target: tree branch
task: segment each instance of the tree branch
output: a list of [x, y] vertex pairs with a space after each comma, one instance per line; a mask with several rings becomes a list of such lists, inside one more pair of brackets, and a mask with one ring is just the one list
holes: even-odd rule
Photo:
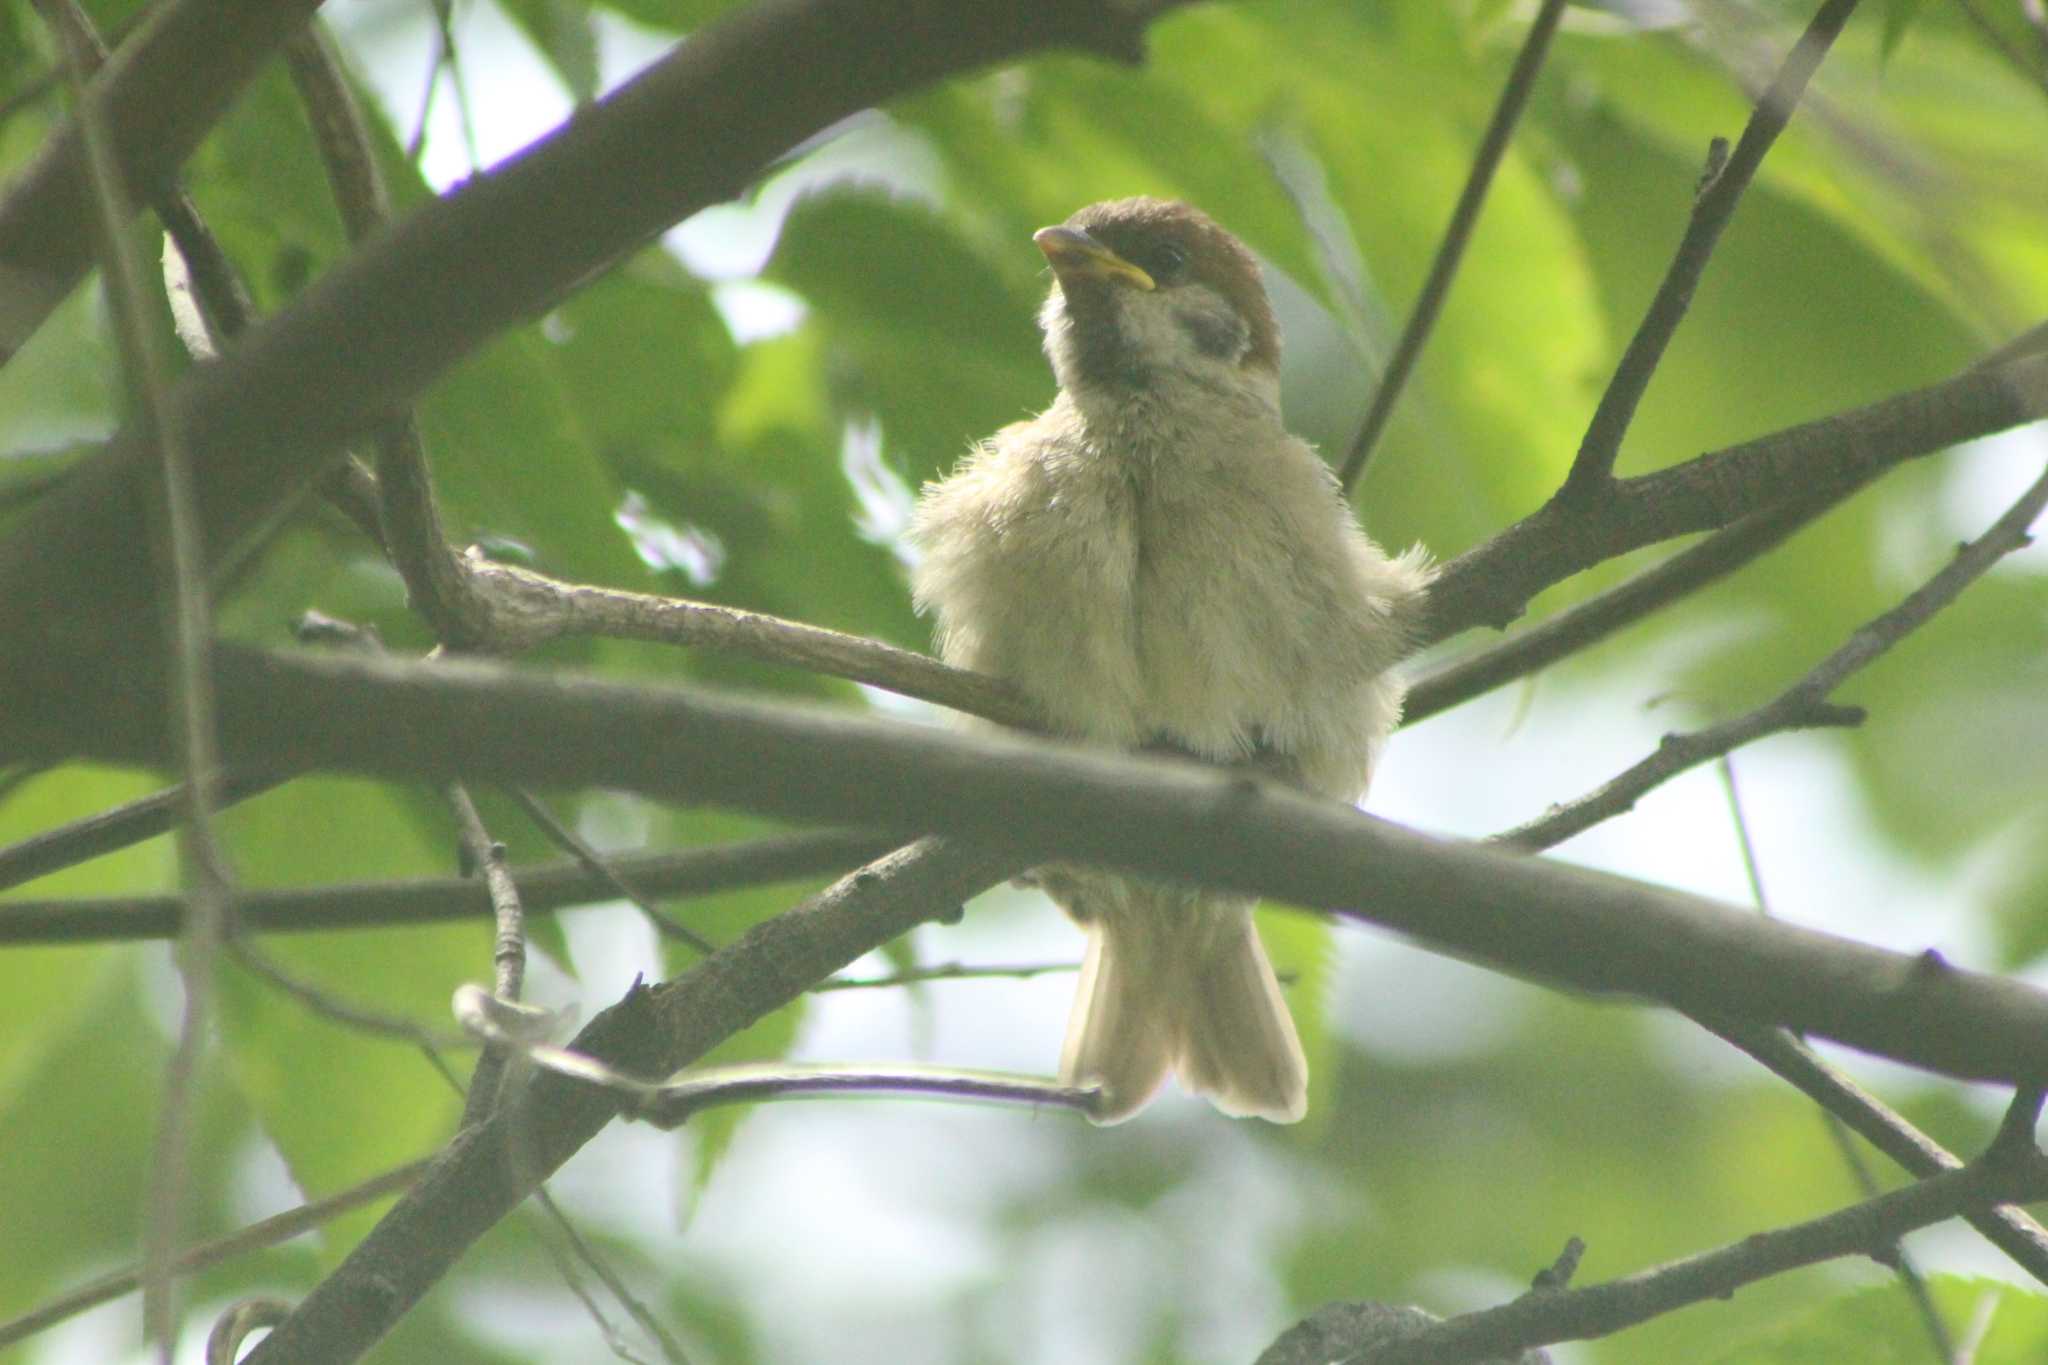
[[1403, 709], [1403, 725], [1417, 723], [1542, 669], [1597, 643], [1753, 561], [1850, 496], [1851, 488], [1812, 498], [1794, 499], [1726, 527], [1598, 595], [1565, 608], [1495, 644], [1434, 666], [1410, 683]]
[[[494, 928], [492, 953], [494, 998], [517, 1003], [522, 996], [527, 960], [524, 908], [506, 859], [505, 845], [491, 837], [463, 782], [448, 783], [446, 798], [453, 815], [466, 869], [487, 888]], [[488, 1048], [478, 1062], [465, 1098], [462, 1127], [478, 1122], [496, 1107], [507, 1058], [501, 1048]]]
[[204, 542], [199, 529], [192, 462], [184, 431], [167, 403], [168, 372], [159, 338], [151, 323], [141, 261], [126, 227], [133, 214], [109, 99], [115, 89], [90, 80], [104, 53], [98, 35], [75, 0], [45, 0], [42, 6], [66, 63], [102, 272], [111, 305], [127, 391], [155, 445], [148, 539], [170, 588], [160, 621], [170, 665], [166, 708], [187, 799], [179, 846], [189, 905], [178, 968], [182, 989], [178, 1033], [166, 1067], [143, 1223], [143, 1315], [146, 1334], [163, 1365], [171, 1365], [177, 1332], [172, 1261], [180, 1239], [187, 1180], [195, 1080], [211, 1022], [218, 957], [226, 937], [232, 885], [212, 824], [219, 768], [212, 683], [213, 623], [203, 575]]
[[1428, 275], [1377, 386], [1367, 412], [1341, 465], [1341, 483], [1347, 491], [1355, 490], [1434, 327], [1476, 223], [1492, 181], [1533, 89], [1564, 9], [1564, 0], [1542, 0], [1496, 105], [1451, 218], [1441, 238]]
[[464, 628], [480, 652], [513, 654], [559, 638], [590, 637], [634, 640], [709, 649], [858, 682], [1022, 729], [1042, 729], [1044, 716], [1007, 681], [951, 667], [928, 655], [857, 636], [732, 607], [563, 581], [512, 565], [495, 563], [474, 550], [451, 560], [460, 570], [460, 585], [442, 589], [460, 602]]
[[[1963, 1168], [1963, 1162], [1782, 1030], [1707, 1018], [1698, 1021], [1796, 1088], [1912, 1175], [1923, 1178]], [[1972, 1226], [2039, 1282], [2048, 1285], [2048, 1230], [2021, 1209], [2001, 1205], [1964, 1214]]]
[[1838, 649], [1773, 700], [1738, 717], [1691, 733], [1666, 735], [1656, 751], [1584, 797], [1555, 808], [1542, 817], [1491, 839], [1500, 846], [1535, 850], [1549, 848], [1631, 808], [1651, 790], [1681, 773], [1768, 735], [1799, 728], [1859, 725], [1864, 718], [1861, 709], [1836, 705], [1828, 700], [1849, 676], [1869, 664], [1930, 619], [2005, 556], [2029, 544], [2028, 529], [2048, 503], [2047, 471], [1980, 538], [1961, 548], [1952, 561], [1896, 607], [1863, 625]]
[[[575, 859], [582, 868], [608, 886], [613, 893], [633, 904], [661, 935], [687, 944], [701, 956], [716, 952], [716, 945], [660, 908], [632, 884], [611, 859], [604, 856], [554, 816], [538, 798], [516, 786], [505, 791], [528, 818], [554, 844]], [[830, 867], [833, 872], [879, 855], [886, 846], [879, 845]]]
[[[944, 76], [1036, 50], [1065, 46], [1135, 60], [1145, 25], [1176, 0], [976, 0], [765, 0], [717, 22], [536, 144], [391, 227], [250, 332], [230, 356], [187, 373], [170, 400], [204, 472], [201, 508], [206, 539], [223, 556], [320, 474], [348, 437], [369, 430], [488, 338], [535, 316], [573, 288], [670, 224], [739, 190], [787, 150], [841, 118]], [[130, 427], [46, 496], [37, 514], [0, 543], [0, 650], [11, 657], [80, 630], [105, 632], [147, 601], [155, 585], [137, 545], [139, 475], [149, 456], [144, 432]]]
[[[673, 852], [623, 855], [610, 860], [611, 869], [649, 897], [692, 896], [834, 874], [880, 855], [900, 842], [875, 833], [825, 830]], [[337, 930], [475, 919], [491, 913], [487, 890], [471, 878], [449, 878], [334, 885], [314, 888], [244, 889], [236, 904], [239, 929], [250, 934]], [[0, 902], [0, 944], [120, 941], [177, 936], [185, 909], [179, 896]], [[545, 913], [615, 898], [619, 892], [607, 875], [566, 862], [513, 870], [513, 878], [528, 912]]]
[[1559, 495], [1563, 501], [1592, 501], [1611, 485], [1613, 466], [1634, 412], [1687, 308], [1720, 236], [1769, 149], [1786, 126], [1811, 77], [1855, 9], [1857, 0], [1825, 0], [1756, 106], [1727, 164], [1714, 168], [1696, 196], [1691, 218], [1675, 257], [1600, 401]]
[[[173, 1257], [170, 1268], [178, 1275], [189, 1275], [250, 1252], [281, 1244], [316, 1228], [346, 1212], [408, 1187], [427, 1166], [425, 1159], [387, 1170], [343, 1191], [266, 1218], [220, 1238], [184, 1248]], [[141, 1267], [131, 1266], [100, 1277], [0, 1325], [0, 1349], [14, 1345], [76, 1315], [135, 1291], [141, 1283]]]
[[[271, 53], [317, 9], [318, 0], [181, 0], [154, 8], [137, 31], [121, 43], [90, 84], [103, 109], [123, 197], [130, 204], [156, 200], [170, 190], [175, 172]], [[7, 283], [0, 297], [0, 364], [12, 356], [86, 273], [93, 260], [92, 198], [82, 128], [74, 115], [47, 138], [33, 161], [0, 193], [0, 275]]]
[[[1242, 774], [1019, 737], [951, 734], [885, 720], [562, 676], [539, 677], [481, 663], [268, 655], [223, 648], [219, 686], [228, 758], [414, 777], [457, 776], [561, 786], [598, 784], [676, 800], [719, 802], [786, 818], [867, 822], [886, 832], [940, 831], [1002, 844], [1032, 864], [1054, 857], [1259, 893], [1290, 903], [1339, 911], [1544, 980], [1659, 999], [1682, 1009], [1774, 1023], [1959, 1077], [2021, 1081], [2048, 1076], [2048, 995], [2022, 983], [1953, 969], [1931, 953], [1915, 959], [1741, 913], [1700, 898], [1592, 872], [1431, 838]], [[93, 673], [53, 661], [72, 704], [27, 706], [0, 716], [0, 743], [28, 756], [82, 753], [133, 759], [161, 751], [163, 725], [146, 675], [96, 680], [114, 694], [92, 694]]]
[[1605, 560], [1675, 536], [1717, 529], [1781, 505], [1789, 498], [1808, 499], [1855, 487], [1893, 465], [2048, 416], [2048, 354], [2029, 351], [1995, 364], [1979, 364], [1945, 381], [1703, 455], [1673, 467], [1615, 483], [1600, 497], [1578, 505], [1559, 498], [1447, 564], [1431, 588], [1423, 643], [1433, 643], [1478, 625], [1504, 626], [1520, 615], [1535, 594]]
[[[797, 909], [762, 924], [678, 980], [650, 989], [636, 986], [623, 1001], [595, 1017], [570, 1046], [627, 1075], [661, 1079], [684, 1067], [718, 1042], [870, 950], [927, 920], [956, 913], [962, 901], [1022, 867], [1013, 858], [928, 839], [841, 880]], [[618, 1097], [600, 1088], [544, 1071], [481, 1124], [463, 1131], [402, 1201], [286, 1321], [248, 1355], [247, 1365], [310, 1361], [333, 1365], [355, 1360], [384, 1334], [482, 1233], [497, 1222], [618, 1112]]]
[[[2048, 1198], [2048, 1161], [2028, 1141], [2024, 1150], [2011, 1150], [2000, 1140], [1975, 1163], [1807, 1222], [1756, 1234], [1725, 1247], [1607, 1283], [1574, 1290], [1537, 1290], [1501, 1307], [1449, 1319], [1356, 1359], [1356, 1365], [1446, 1365], [1509, 1354], [1534, 1345], [1604, 1336], [1696, 1302], [1731, 1296], [1738, 1288], [1798, 1267], [1845, 1256], [1880, 1253], [1907, 1233], [1977, 1209]], [[2026, 1103], [2016, 1099], [2014, 1112], [2026, 1112]]]

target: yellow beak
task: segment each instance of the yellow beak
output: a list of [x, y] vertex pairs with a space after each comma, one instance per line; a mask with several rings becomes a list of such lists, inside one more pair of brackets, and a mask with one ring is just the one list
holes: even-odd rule
[[1033, 239], [1048, 260], [1058, 278], [1094, 278], [1106, 280], [1121, 280], [1138, 288], [1149, 291], [1156, 288], [1155, 281], [1145, 270], [1123, 258], [1085, 231], [1061, 226], [1051, 226], [1036, 231]]

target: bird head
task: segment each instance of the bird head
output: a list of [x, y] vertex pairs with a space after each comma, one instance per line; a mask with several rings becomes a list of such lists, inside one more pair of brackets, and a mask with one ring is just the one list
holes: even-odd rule
[[1163, 391], [1186, 383], [1215, 392], [1249, 388], [1270, 397], [1278, 392], [1279, 330], [1254, 256], [1242, 243], [1200, 211], [1180, 202], [1138, 197], [1096, 203], [1078, 211], [1063, 224], [1042, 229], [1033, 238], [1051, 265], [1056, 283], [1041, 315], [1048, 357], [1063, 388], [1079, 396]]

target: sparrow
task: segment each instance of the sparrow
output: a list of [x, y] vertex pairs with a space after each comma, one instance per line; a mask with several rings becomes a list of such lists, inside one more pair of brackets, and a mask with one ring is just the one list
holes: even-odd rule
[[[1327, 463], [1282, 423], [1279, 330], [1255, 256], [1223, 227], [1187, 204], [1139, 196], [1093, 204], [1034, 235], [1054, 278], [1039, 319], [1059, 393], [1045, 411], [976, 445], [949, 476], [924, 486], [911, 521], [914, 604], [935, 619], [937, 648], [946, 662], [1008, 679], [1039, 707], [1053, 733], [1101, 746], [1174, 751], [1224, 765], [1246, 765], [1347, 804], [1359, 800], [1401, 708], [1402, 684], [1392, 671], [1418, 626], [1431, 569], [1420, 549], [1390, 557], [1365, 536]], [[1170, 1073], [1225, 1113], [1293, 1123], [1306, 1113], [1307, 1066], [1296, 1029], [1243, 897], [1075, 867], [1040, 868], [1036, 880], [1086, 932], [1087, 946], [1059, 1068], [1064, 1084], [1098, 1087], [1095, 1120], [1116, 1123], [1142, 1109]]]

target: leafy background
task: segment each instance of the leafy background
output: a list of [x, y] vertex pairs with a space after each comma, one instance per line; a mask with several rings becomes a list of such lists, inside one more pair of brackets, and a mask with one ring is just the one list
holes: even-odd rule
[[[1200, 4], [1161, 22], [1142, 70], [1058, 57], [956, 81], [858, 121], [459, 368], [421, 408], [435, 473], [455, 533], [559, 574], [737, 604], [921, 648], [896, 539], [911, 491], [981, 436], [1051, 396], [1031, 317], [1045, 282], [1028, 233], [1096, 197], [1179, 194], [1216, 211], [1269, 261], [1289, 334], [1288, 409], [1304, 434], [1341, 451], [1423, 271], [1528, 15], [1498, 0]], [[578, 1225], [705, 1360], [1247, 1361], [1288, 1322], [1328, 1299], [1381, 1297], [1449, 1313], [1508, 1298], [1575, 1233], [1590, 1243], [1581, 1279], [1605, 1278], [1841, 1205], [1856, 1189], [1820, 1119], [1796, 1096], [1676, 1020], [1515, 984], [1384, 939], [1278, 915], [1268, 925], [1317, 1063], [1312, 1119], [1294, 1131], [1231, 1123], [1175, 1098], [1108, 1132], [1021, 1114], [882, 1104], [783, 1106], [679, 1136], [615, 1127], [555, 1182]], [[2048, 85], [2017, 7], [1983, 6], [2013, 60], [1955, 6], [1894, 4], [1852, 25], [1729, 232], [1623, 451], [1631, 473], [1942, 377], [2048, 312]], [[1437, 337], [1359, 499], [1375, 537], [1455, 555], [1550, 491], [1678, 236], [1710, 136], [1739, 132], [1748, 89], [1807, 15], [1799, 5], [1672, 2], [1572, 9]], [[2048, 925], [2048, 559], [2017, 557], [1850, 689], [1874, 718], [1855, 734], [1774, 740], [1735, 761], [1774, 913], [2040, 980]], [[1404, 733], [1377, 785], [1374, 809], [1438, 830], [1486, 834], [1603, 779], [1673, 726], [1739, 711], [1791, 680], [1981, 529], [2048, 446], [2036, 429], [1905, 468], [1747, 572], [1533, 681]], [[0, 1314], [132, 1259], [176, 982], [162, 944], [0, 953]], [[412, 1047], [349, 1033], [230, 967], [199, 1121], [191, 1234], [207, 1237], [432, 1150], [458, 1101]], [[450, 16], [461, 81], [436, 63], [435, 13], [415, 0], [348, 0], [333, 10], [404, 204], [514, 150], [725, 5], [687, 0], [459, 0]], [[1050, 1068], [1070, 985], [1055, 976], [818, 995], [734, 1039], [726, 1053]], [[288, 81], [267, 72], [190, 163], [187, 184], [266, 309], [322, 273], [345, 249]], [[1558, 1356], [1559, 1361], [1931, 1359], [1904, 1297], [1875, 1265], [1828, 1265]], [[453, 831], [433, 794], [358, 781], [302, 780], [242, 806], [225, 821], [238, 875], [258, 886], [448, 871]], [[500, 1226], [377, 1354], [383, 1361], [613, 1359], [551, 1266], [548, 1228], [528, 1211]], [[229, 634], [275, 644], [305, 607], [375, 625], [396, 649], [429, 645], [394, 575], [338, 516], [315, 510], [281, 536], [223, 606]], [[0, 376], [0, 473], [47, 469], [120, 420], [104, 303], [87, 286]], [[269, 946], [297, 973], [344, 998], [436, 1023], [455, 984], [488, 974], [489, 930], [483, 925], [279, 937]], [[1747, 901], [1728, 800], [1711, 771], [1679, 781], [1562, 856]], [[1982, 1363], [2044, 1358], [2048, 1307], [1966, 1233], [1939, 1229], [1912, 1240], [1957, 1331], [1983, 1316]], [[633, 977], [687, 966], [620, 906], [576, 911], [537, 933], [536, 997], [594, 1011]], [[1073, 960], [1076, 937], [1041, 900], [1005, 891], [874, 963]], [[574, 644], [541, 662], [909, 709], [843, 684], [652, 646]], [[49, 43], [24, 0], [0, 6], [0, 160], [19, 166], [53, 122]], [[552, 804], [605, 848], [682, 847], [759, 829], [731, 815], [564, 792]], [[374, 1210], [195, 1279], [193, 1322], [247, 1292], [303, 1293], [371, 1223]], [[75, 766], [36, 777], [0, 798], [0, 840], [17, 839], [156, 788], [154, 775]], [[1918, 1124], [1963, 1151], [1985, 1139], [2000, 1097], [1858, 1063]], [[160, 840], [6, 894], [109, 895], [175, 887], [175, 858]], [[57, 1329], [9, 1360], [124, 1360], [137, 1350], [132, 1300]], [[783, 887], [679, 907], [719, 940], [796, 898]], [[509, 806], [485, 812], [518, 861], [549, 855]], [[1625, 562], [1553, 591], [1545, 611], [1614, 580]], [[89, 5], [110, 31], [134, 7]]]

